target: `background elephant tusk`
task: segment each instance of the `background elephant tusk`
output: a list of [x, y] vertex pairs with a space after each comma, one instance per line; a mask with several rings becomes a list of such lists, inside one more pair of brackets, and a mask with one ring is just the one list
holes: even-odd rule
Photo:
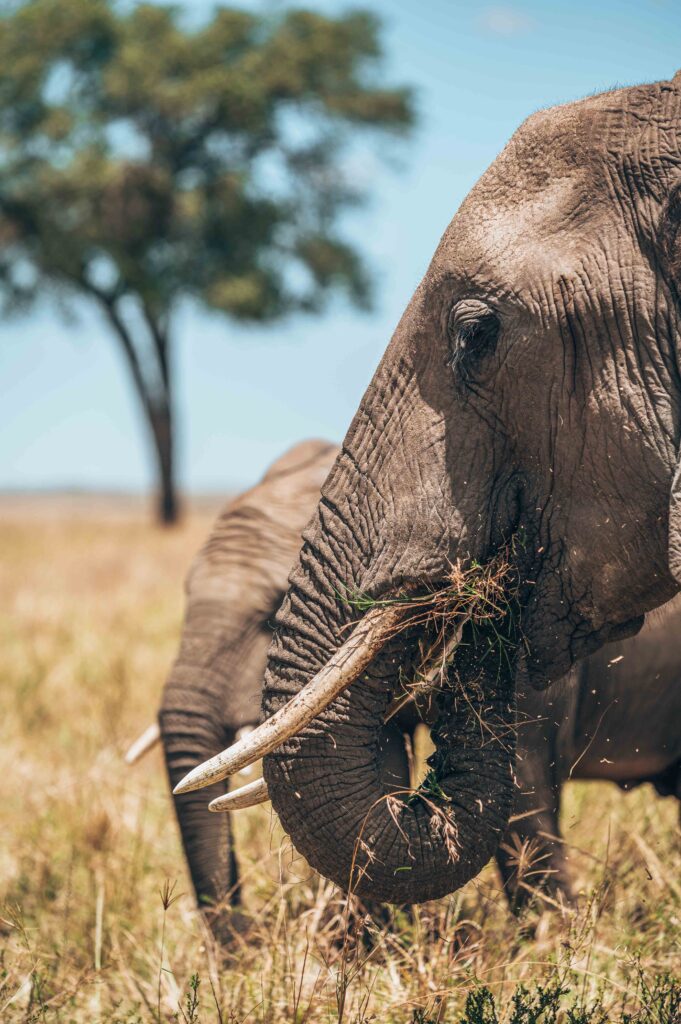
[[342, 691], [348, 687], [371, 662], [403, 615], [404, 605], [392, 604], [372, 608], [364, 617], [347, 640], [310, 682], [283, 707], [254, 730], [252, 734], [189, 772], [173, 790], [175, 795], [198, 789], [232, 775], [272, 751], [300, 731], [329, 705]]
[[215, 799], [208, 805], [208, 809], [213, 812], [222, 812], [241, 809], [264, 803], [269, 800], [269, 796], [266, 781], [260, 778], [229, 793]]
[[152, 723], [131, 745], [125, 755], [125, 763], [132, 766], [159, 743], [161, 738], [160, 729], [158, 723]]

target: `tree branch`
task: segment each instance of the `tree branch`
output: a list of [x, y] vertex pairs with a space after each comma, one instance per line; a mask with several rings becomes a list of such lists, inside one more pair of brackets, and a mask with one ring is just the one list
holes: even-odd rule
[[109, 323], [122, 345], [137, 393], [152, 431], [157, 434], [158, 428], [159, 412], [168, 412], [170, 404], [169, 388], [166, 382], [168, 367], [165, 351], [159, 352], [156, 339], [152, 333], [155, 351], [158, 358], [162, 387], [155, 387], [147, 381], [140, 359], [129, 330], [119, 311], [116, 295], [98, 286], [83, 273], [77, 277], [75, 283], [94, 299], [103, 311]]

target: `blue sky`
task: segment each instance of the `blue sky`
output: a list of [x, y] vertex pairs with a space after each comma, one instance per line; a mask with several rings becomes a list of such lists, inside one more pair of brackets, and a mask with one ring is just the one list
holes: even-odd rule
[[[337, 301], [321, 319], [296, 318], [264, 329], [239, 327], [223, 318], [185, 309], [176, 326], [181, 483], [190, 491], [224, 490], [253, 481], [274, 457], [295, 440], [315, 435], [340, 441], [402, 311], [422, 275], [439, 238], [467, 191], [520, 123], [531, 111], [613, 86], [671, 77], [681, 66], [681, 5], [673, 0], [619, 0], [477, 4], [455, 0], [376, 0], [362, 4], [385, 18], [386, 71], [393, 80], [415, 86], [420, 126], [411, 141], [399, 150], [399, 172], [370, 157], [357, 165], [357, 172], [371, 184], [373, 200], [368, 208], [345, 219], [344, 231], [362, 247], [375, 274], [377, 289], [373, 314], [359, 314]], [[2, 324], [0, 350], [0, 487], [77, 486], [147, 490], [151, 482], [151, 459], [139, 416], [116, 345], [96, 315], [83, 305], [75, 322], [67, 322], [48, 304], [25, 319]], [[332, 0], [318, 0], [308, 5], [332, 14], [349, 6]], [[191, 11], [211, 10], [213, 3], [191, 0]]]

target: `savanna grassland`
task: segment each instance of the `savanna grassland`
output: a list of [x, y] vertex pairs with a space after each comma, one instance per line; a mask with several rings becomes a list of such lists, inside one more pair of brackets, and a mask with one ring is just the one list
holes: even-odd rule
[[574, 784], [568, 787], [562, 822], [582, 896], [574, 914], [534, 908], [518, 921], [507, 910], [493, 866], [454, 897], [372, 922], [350, 913], [340, 895], [296, 857], [266, 807], [255, 807], [238, 818], [237, 841], [244, 882], [244, 902], [229, 950], [216, 950], [194, 910], [159, 752], [131, 770], [122, 761], [127, 744], [150, 722], [177, 640], [182, 608], [181, 576], [211, 522], [208, 511], [192, 515], [177, 531], [155, 530], [143, 509], [40, 498], [0, 502], [0, 1021], [92, 1024], [291, 1022], [463, 1022], [467, 1024], [603, 1024], [607, 1022], [681, 1022], [681, 851], [675, 802], [660, 800], [648, 786], [624, 797], [613, 785]]

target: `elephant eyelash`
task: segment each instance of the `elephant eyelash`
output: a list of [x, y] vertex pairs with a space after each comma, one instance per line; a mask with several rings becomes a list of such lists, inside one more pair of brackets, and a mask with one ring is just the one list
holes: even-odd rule
[[487, 309], [480, 315], [466, 316], [455, 306], [450, 315], [448, 329], [450, 348], [445, 364], [453, 369], [459, 369], [465, 377], [469, 376], [476, 368], [482, 359], [493, 351], [496, 345], [500, 329], [499, 317], [491, 309]]

